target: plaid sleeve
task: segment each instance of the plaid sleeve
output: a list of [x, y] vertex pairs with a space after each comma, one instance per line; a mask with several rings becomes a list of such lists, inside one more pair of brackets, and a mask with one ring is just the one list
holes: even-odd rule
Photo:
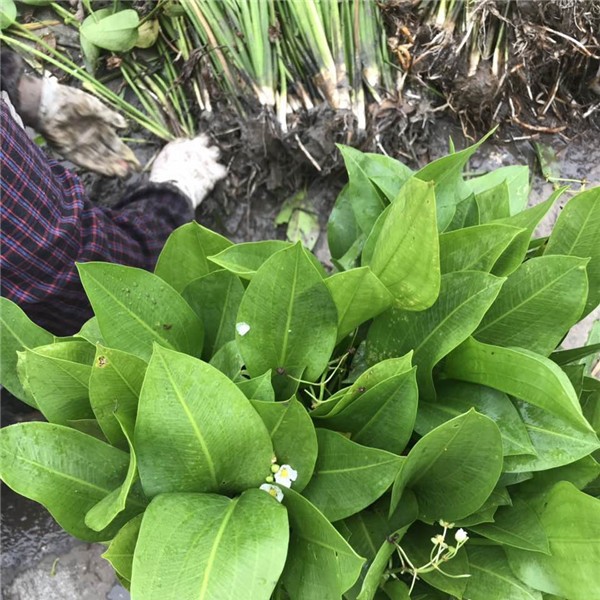
[[167, 186], [150, 186], [137, 192], [115, 208], [95, 206], [90, 202], [78, 177], [47, 157], [27, 136], [11, 117], [5, 102], [0, 102], [1, 165], [0, 182], [1, 204], [1, 293], [21, 306], [31, 319], [55, 334], [64, 335], [76, 332], [92, 313], [75, 268], [75, 262], [108, 261], [151, 270], [166, 239], [173, 229], [193, 219], [191, 202], [176, 190]]

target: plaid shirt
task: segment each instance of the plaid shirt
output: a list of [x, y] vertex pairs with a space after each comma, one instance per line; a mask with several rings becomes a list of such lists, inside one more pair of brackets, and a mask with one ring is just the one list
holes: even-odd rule
[[0, 101], [0, 128], [1, 268], [1, 294], [19, 305], [33, 321], [57, 335], [67, 335], [76, 332], [92, 313], [75, 268], [75, 262], [108, 261], [151, 270], [166, 239], [173, 229], [194, 219], [190, 201], [170, 186], [149, 186], [136, 192], [113, 208], [95, 206], [90, 202], [78, 177], [56, 162], [47, 158], [41, 149], [31, 141], [10, 115], [6, 104]]

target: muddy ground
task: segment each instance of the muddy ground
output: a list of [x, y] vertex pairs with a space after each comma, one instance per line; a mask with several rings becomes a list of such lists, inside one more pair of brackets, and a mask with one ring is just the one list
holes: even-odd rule
[[[42, 507], [13, 493], [2, 485], [2, 554], [1, 558], [2, 596], [5, 600], [125, 600], [130, 596], [117, 582], [109, 565], [100, 557], [103, 546], [78, 542], [62, 531]], [[273, 189], [247, 184], [247, 193], [234, 197], [229, 193], [239, 183], [231, 180], [239, 170], [234, 162], [240, 158], [225, 151], [224, 157], [233, 173], [198, 210], [197, 220], [236, 241], [284, 238], [284, 230], [273, 222], [290, 187], [273, 185]], [[532, 203], [546, 199], [554, 189], [552, 184], [544, 181], [530, 140], [511, 141], [508, 134], [498, 135], [473, 158], [469, 166], [469, 173], [478, 174], [509, 164], [529, 164], [533, 174]], [[600, 185], [600, 145], [595, 135], [584, 133], [569, 141], [554, 135], [538, 139], [556, 150], [555, 170], [565, 179], [587, 180], [588, 185]], [[309, 170], [297, 178], [308, 181], [308, 195], [320, 219], [322, 230], [316, 249], [317, 254], [324, 262], [328, 258], [325, 231], [327, 217], [337, 194], [344, 182], [343, 172], [334, 169], [325, 177], [313, 169], [312, 178]], [[460, 148], [465, 145], [459, 124], [443, 117], [428, 127], [427, 134], [413, 143], [414, 155], [405, 160], [412, 167], [417, 167], [446, 153], [450, 135]], [[140, 175], [125, 184], [85, 174], [84, 178], [91, 196], [109, 204], [123, 193], [126, 185], [139, 185]], [[588, 318], [571, 333], [565, 345], [571, 347], [583, 344], [592, 319]], [[546, 235], [562, 207], [558, 204], [540, 227], [540, 235]], [[27, 414], [4, 409], [4, 421], [28, 418]], [[286, 175], [286, 182], [294, 181], [294, 174], [275, 171], [266, 175], [274, 178], [275, 183]], [[139, 148], [139, 157], [145, 161], [152, 153], [152, 148]], [[580, 184], [572, 182], [573, 190], [580, 190]], [[265, 173], [257, 173], [253, 177], [264, 179]]]

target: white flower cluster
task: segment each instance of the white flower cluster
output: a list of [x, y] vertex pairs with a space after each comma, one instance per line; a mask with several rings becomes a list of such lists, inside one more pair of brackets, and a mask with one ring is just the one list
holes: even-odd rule
[[[280, 466], [274, 463], [271, 468], [272, 475], [266, 478], [267, 479], [267, 483], [262, 484], [259, 489], [267, 492], [278, 501], [281, 502], [284, 496], [280, 486], [291, 488], [292, 483], [297, 480], [298, 473], [289, 465], [285, 464]], [[279, 485], [273, 485], [274, 482]]]

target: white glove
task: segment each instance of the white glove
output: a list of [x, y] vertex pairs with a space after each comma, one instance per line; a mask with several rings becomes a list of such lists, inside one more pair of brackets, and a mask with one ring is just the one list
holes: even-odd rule
[[181, 190], [192, 202], [195, 209], [213, 188], [218, 181], [224, 178], [227, 172], [226, 168], [218, 162], [219, 151], [215, 146], [211, 146], [208, 137], [201, 135], [193, 139], [178, 139], [169, 143], [163, 148], [154, 161], [150, 173], [150, 181], [156, 183], [171, 183]]

